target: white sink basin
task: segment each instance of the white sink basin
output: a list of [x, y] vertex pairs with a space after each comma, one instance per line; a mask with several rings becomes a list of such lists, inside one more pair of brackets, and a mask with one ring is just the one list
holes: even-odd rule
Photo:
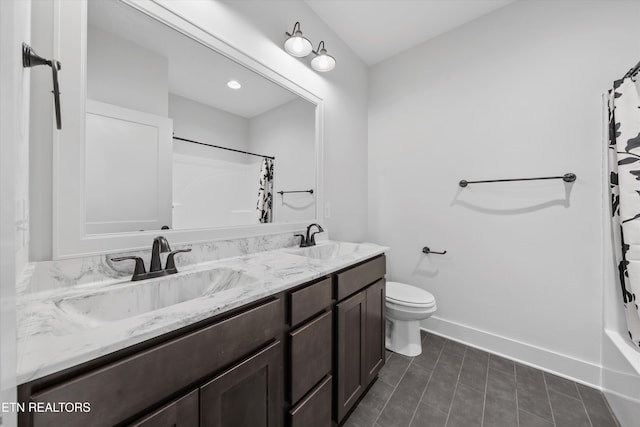
[[106, 288], [96, 292], [63, 298], [55, 302], [57, 307], [71, 317], [79, 321], [91, 324], [116, 321], [181, 303], [228, 289], [247, 285], [256, 282], [257, 278], [241, 271], [229, 268], [219, 268], [210, 270], [193, 272], [177, 276], [173, 275]]
[[288, 252], [293, 254], [307, 257], [322, 260], [329, 260], [338, 257], [356, 252], [360, 245], [355, 243], [343, 242], [330, 242], [326, 243], [321, 243], [314, 246], [289, 250]]

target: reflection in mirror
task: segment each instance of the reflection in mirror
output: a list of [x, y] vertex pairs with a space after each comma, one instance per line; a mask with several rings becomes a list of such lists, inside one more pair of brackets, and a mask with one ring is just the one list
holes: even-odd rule
[[164, 227], [179, 229], [209, 228], [275, 222], [280, 223], [313, 220], [316, 213], [314, 192], [282, 194], [276, 192], [314, 189], [316, 185], [315, 105], [175, 30], [117, 1], [89, 1], [88, 6], [85, 171], [85, 230], [90, 234], [160, 229]]

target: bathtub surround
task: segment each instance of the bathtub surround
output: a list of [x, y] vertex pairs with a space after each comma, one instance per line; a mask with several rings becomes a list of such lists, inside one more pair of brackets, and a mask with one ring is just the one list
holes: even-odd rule
[[640, 311], [636, 296], [640, 294], [640, 261], [637, 254], [638, 250], [637, 245], [640, 238], [639, 234], [640, 204], [638, 204], [639, 189], [637, 163], [640, 159], [637, 153], [640, 146], [640, 126], [638, 119], [640, 100], [635, 83], [629, 76], [620, 81], [616, 81], [608, 96], [608, 145], [610, 181], [612, 226], [614, 241], [614, 251], [619, 272], [618, 276], [629, 336], [635, 346], [640, 346]]
[[[603, 351], [603, 290], [611, 287], [618, 294], [617, 272], [603, 276], [603, 229], [610, 226], [601, 196], [609, 192], [602, 182], [602, 95], [612, 82], [639, 59], [629, 52], [637, 52], [639, 3], [621, 2], [515, 2], [370, 68], [369, 127], [369, 239], [393, 247], [388, 256], [389, 279], [423, 287], [436, 297], [439, 311], [422, 325], [428, 329], [553, 371], [599, 387], [604, 355], [614, 350]], [[458, 188], [459, 180], [561, 175], [569, 170], [580, 178], [571, 184], [555, 181], [509, 182]], [[637, 374], [622, 365], [626, 387], [616, 391], [631, 402], [639, 402]], [[449, 250], [446, 256], [429, 256], [419, 252], [426, 243]]]

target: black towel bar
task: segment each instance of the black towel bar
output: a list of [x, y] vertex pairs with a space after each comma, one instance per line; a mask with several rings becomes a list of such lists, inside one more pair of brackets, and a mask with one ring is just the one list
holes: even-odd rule
[[504, 182], [521, 181], [538, 180], [561, 179], [566, 182], [574, 182], [576, 179], [576, 175], [573, 173], [567, 173], [562, 176], [542, 177], [529, 178], [507, 179], [490, 180], [474, 181], [461, 180], [458, 185], [461, 187], [465, 187], [470, 184], [483, 183]]
[[289, 191], [282, 191], [276, 192], [281, 195], [282, 195], [290, 193], [308, 193], [313, 194], [314, 192], [313, 188], [309, 190], [305, 190]]

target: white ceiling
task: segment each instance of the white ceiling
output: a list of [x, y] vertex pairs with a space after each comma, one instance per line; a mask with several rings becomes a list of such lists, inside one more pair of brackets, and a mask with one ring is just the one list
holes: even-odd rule
[[[515, 0], [304, 0], [351, 49], [368, 65], [373, 65], [439, 35], [510, 3]], [[326, 48], [330, 52], [330, 45]], [[304, 32], [304, 23], [301, 24]]]
[[[118, 36], [168, 59], [169, 92], [246, 118], [254, 117], [297, 98], [295, 94], [271, 81], [178, 32], [146, 16], [130, 7], [111, 1], [90, 1], [89, 6], [88, 23]], [[228, 89], [227, 81], [234, 79], [242, 84], [242, 88], [238, 90]]]

